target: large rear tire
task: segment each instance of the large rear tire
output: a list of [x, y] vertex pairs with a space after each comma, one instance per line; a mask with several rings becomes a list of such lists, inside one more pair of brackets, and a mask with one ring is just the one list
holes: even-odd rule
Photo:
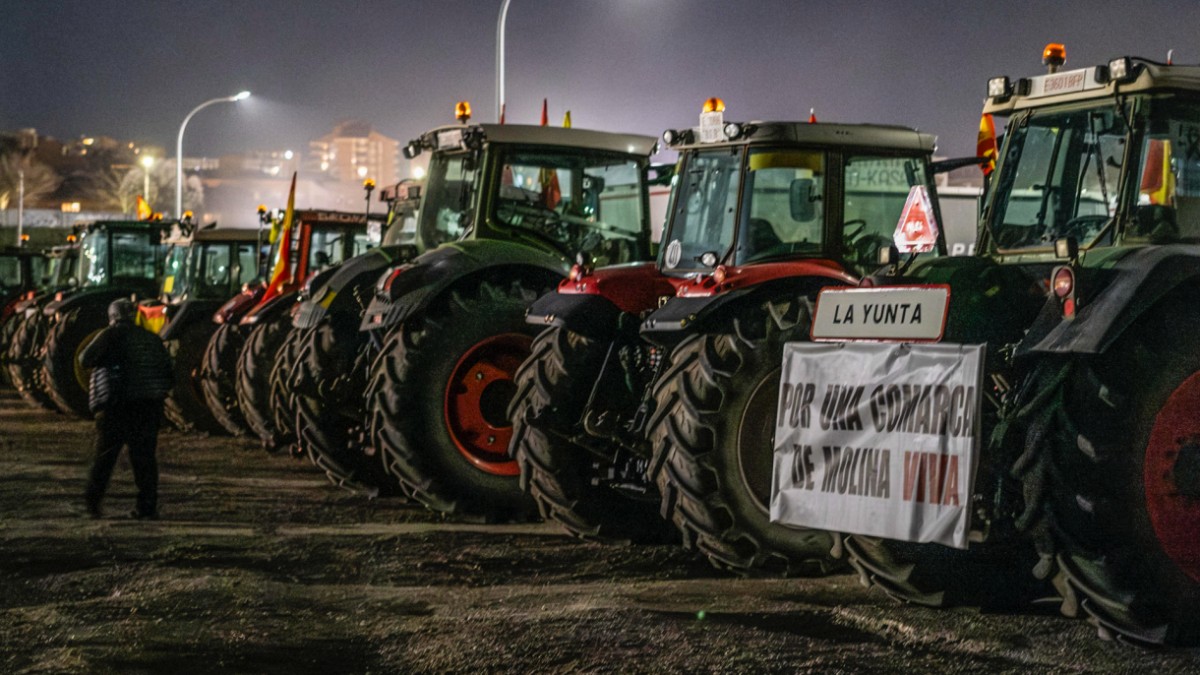
[[1049, 449], [1054, 470], [1047, 472], [1047, 502], [1058, 568], [1066, 582], [1063, 613], [1082, 610], [1104, 635], [1143, 644], [1200, 645], [1200, 626], [1195, 609], [1200, 603], [1200, 321], [1192, 297], [1167, 302], [1138, 319], [1137, 325], [1103, 356], [1076, 360], [1064, 390], [1058, 440]]
[[20, 318], [12, 340], [9, 345], [6, 367], [11, 382], [23, 399], [31, 405], [48, 410], [58, 410], [46, 391], [42, 379], [41, 357], [48, 320], [42, 315], [40, 305], [34, 314]]
[[275, 452], [287, 446], [290, 440], [284, 437], [275, 426], [270, 403], [270, 372], [290, 331], [289, 317], [285, 315], [256, 325], [248, 336], [239, 356], [236, 374], [236, 386], [238, 406], [252, 434], [259, 438], [264, 448], [270, 452]]
[[513, 381], [517, 368], [529, 356], [532, 330], [524, 321], [525, 310], [539, 294], [515, 281], [505, 288], [485, 281], [468, 290], [451, 292], [448, 297], [393, 330], [373, 365], [368, 395], [372, 440], [386, 471], [399, 481], [406, 494], [437, 512], [481, 515], [493, 520], [530, 517], [536, 509], [520, 488], [518, 466], [507, 452], [512, 429], [506, 413], [516, 386]]
[[541, 333], [534, 341], [531, 355], [522, 365], [516, 376], [517, 393], [512, 402], [509, 415], [513, 425], [512, 453], [519, 464], [521, 485], [535, 501], [542, 517], [558, 523], [574, 536], [587, 540], [644, 543], [665, 543], [679, 538], [674, 528], [657, 514], [657, 494], [652, 490], [646, 499], [636, 499], [618, 492], [596, 480], [611, 467], [610, 463], [570, 440], [571, 436], [582, 433], [582, 418], [594, 386], [603, 368], [609, 345], [590, 340], [565, 329], [552, 328]]
[[294, 371], [293, 405], [296, 411], [296, 429], [300, 449], [336, 486], [383, 496], [402, 494], [397, 481], [386, 473], [376, 457], [366, 454], [365, 399], [361, 392], [365, 391], [372, 354], [369, 335], [358, 330], [358, 316], [339, 312], [330, 316], [305, 333]]
[[79, 353], [107, 326], [107, 318], [103, 309], [98, 310], [82, 307], [67, 312], [50, 328], [42, 363], [45, 391], [62, 412], [90, 419], [92, 415], [88, 403], [90, 370], [83, 369], [78, 362]]
[[296, 414], [291, 384], [294, 365], [298, 359], [304, 331], [288, 325], [285, 339], [278, 351], [269, 375], [269, 405], [276, 436], [281, 444], [274, 448], [278, 451], [288, 450], [298, 454], [296, 430]]
[[774, 424], [784, 342], [806, 339], [809, 320], [807, 308], [793, 301], [781, 317], [790, 316], [791, 324], [783, 331], [767, 318], [763, 337], [747, 338], [736, 332], [692, 335], [674, 349], [669, 368], [655, 385], [656, 408], [647, 431], [655, 454], [652, 466], [662, 499], [662, 512], [682, 533], [685, 546], [703, 552], [716, 567], [741, 574], [815, 575], [827, 573], [840, 565], [832, 554], [835, 538], [828, 532], [773, 523], [769, 519]]
[[211, 322], [196, 322], [189, 326], [175, 339], [165, 342], [173, 358], [175, 385], [164, 402], [164, 415], [179, 431], [211, 434], [220, 434], [226, 431], [213, 415], [206, 403], [199, 375], [207, 347], [215, 328]]
[[7, 366], [9, 348], [12, 344], [20, 322], [24, 315], [14, 313], [4, 320], [0, 325], [0, 366], [5, 366], [0, 368], [0, 384], [7, 386], [13, 386]]
[[220, 426], [234, 436], [244, 435], [248, 429], [237, 403], [236, 382], [237, 361], [245, 341], [245, 331], [237, 324], [227, 323], [219, 326], [208, 342], [199, 373], [200, 385], [208, 410]]

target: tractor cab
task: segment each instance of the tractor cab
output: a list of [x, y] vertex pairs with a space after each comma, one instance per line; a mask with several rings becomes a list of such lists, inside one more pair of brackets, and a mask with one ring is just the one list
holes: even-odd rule
[[29, 298], [41, 287], [49, 259], [43, 252], [30, 250], [19, 247], [2, 247], [0, 251], [0, 322], [5, 321], [15, 309], [16, 303]]

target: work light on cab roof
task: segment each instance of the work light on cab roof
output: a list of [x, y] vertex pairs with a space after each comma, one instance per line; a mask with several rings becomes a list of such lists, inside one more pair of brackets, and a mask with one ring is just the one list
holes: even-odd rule
[[1059, 71], [1066, 61], [1065, 45], [1051, 42], [1043, 51], [1043, 62], [1049, 71], [1046, 75], [1018, 79], [1015, 83], [1006, 76], [1000, 76], [989, 79], [987, 86], [987, 98], [995, 102], [1003, 102], [1015, 95], [1035, 98], [1057, 93], [1065, 93], [1103, 87], [1113, 83], [1122, 84], [1134, 81], [1141, 71], [1141, 64], [1135, 63], [1135, 58], [1127, 56], [1115, 58], [1105, 64], [1072, 71]]

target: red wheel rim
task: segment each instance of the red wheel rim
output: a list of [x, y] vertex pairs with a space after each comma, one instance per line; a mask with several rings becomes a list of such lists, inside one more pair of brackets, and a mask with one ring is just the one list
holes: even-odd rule
[[1189, 377], [1173, 391], [1156, 417], [1147, 444], [1144, 466], [1144, 486], [1147, 509], [1157, 538], [1164, 552], [1190, 578], [1200, 582], [1200, 496], [1197, 492], [1196, 477], [1197, 462], [1200, 458], [1200, 372]]
[[508, 447], [513, 433], [511, 423], [507, 417], [507, 408], [516, 390], [514, 379], [517, 369], [531, 353], [531, 337], [518, 333], [508, 333], [487, 338], [473, 346], [460, 358], [448, 380], [445, 397], [445, 419], [451, 438], [459, 452], [475, 469], [497, 476], [519, 476], [519, 465], [508, 454]]

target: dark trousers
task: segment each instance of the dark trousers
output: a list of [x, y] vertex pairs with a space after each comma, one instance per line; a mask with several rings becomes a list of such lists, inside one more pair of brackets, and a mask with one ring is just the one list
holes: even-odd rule
[[126, 401], [96, 413], [95, 418], [97, 434], [95, 445], [95, 456], [86, 488], [86, 500], [89, 507], [98, 508], [106, 490], [122, 447], [127, 445], [137, 490], [137, 512], [144, 515], [155, 514], [157, 509], [158, 470], [156, 456], [157, 437], [163, 414], [163, 402], [154, 400]]

